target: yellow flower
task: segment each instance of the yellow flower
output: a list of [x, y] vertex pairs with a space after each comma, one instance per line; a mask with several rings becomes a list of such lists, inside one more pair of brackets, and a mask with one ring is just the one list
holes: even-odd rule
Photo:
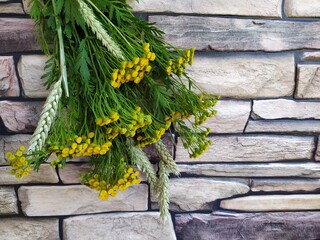
[[89, 138], [93, 138], [95, 134], [93, 132], [89, 132], [88, 136]]
[[26, 149], [25, 146], [24, 147], [23, 145], [19, 147], [20, 152], [21, 151], [24, 151]]
[[16, 156], [20, 157], [24, 154], [20, 151], [17, 151], [16, 154]]

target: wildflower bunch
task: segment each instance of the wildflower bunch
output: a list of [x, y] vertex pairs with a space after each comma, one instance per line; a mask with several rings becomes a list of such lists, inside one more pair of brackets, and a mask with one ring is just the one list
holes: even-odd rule
[[[178, 169], [168, 151], [162, 143], [161, 138], [166, 131], [177, 132], [191, 157], [197, 157], [209, 147], [210, 141], [206, 139], [209, 129], [200, 126], [204, 121], [215, 114], [214, 106], [219, 98], [207, 95], [199, 89], [200, 97], [190, 89], [198, 88], [185, 71], [187, 65], [193, 65], [194, 49], [178, 49], [165, 42], [163, 38], [163, 33], [152, 24], [141, 20], [132, 14], [130, 6], [123, 0], [102, 1], [98, 0], [33, 0], [30, 14], [35, 20], [43, 50], [50, 58], [45, 67], [46, 86], [52, 90], [45, 104], [36, 130], [33, 136], [28, 150], [22, 148], [14, 154], [7, 153], [8, 163], [13, 167], [12, 171], [17, 177], [26, 176], [32, 168], [37, 169], [53, 153], [58, 158], [50, 163], [52, 167], [64, 167], [69, 158], [88, 156], [91, 169], [82, 174], [82, 183], [98, 191], [101, 201], [116, 196], [119, 191], [124, 191], [132, 185], [141, 183], [136, 168], [144, 171], [152, 189], [158, 194], [162, 218], [168, 216], [169, 197], [168, 193], [169, 173], [179, 174]], [[160, 159], [158, 176], [141, 148], [155, 143]]]

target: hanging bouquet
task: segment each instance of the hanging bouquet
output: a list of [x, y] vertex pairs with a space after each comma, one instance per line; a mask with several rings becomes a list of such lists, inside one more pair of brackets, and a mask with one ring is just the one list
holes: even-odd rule
[[[185, 71], [186, 66], [193, 63], [194, 49], [183, 50], [175, 48], [163, 40], [163, 33], [152, 24], [141, 20], [132, 14], [130, 6], [123, 0], [34, 0], [30, 15], [35, 21], [43, 51], [50, 59], [46, 62], [44, 78], [48, 80], [44, 83], [51, 91], [44, 105], [38, 125], [33, 135], [28, 150], [23, 146], [15, 153], [7, 153], [8, 162], [12, 167], [11, 173], [18, 177], [27, 176], [32, 169], [37, 170], [41, 164], [45, 162], [52, 153], [56, 153], [57, 159], [51, 163], [51, 167], [64, 167], [68, 159], [85, 156], [90, 157], [91, 170], [82, 173], [83, 184], [99, 191], [99, 199], [104, 200], [117, 195], [118, 191], [125, 191], [129, 186], [140, 183], [139, 173], [135, 168], [145, 172], [152, 191], [157, 194], [162, 217], [168, 216], [168, 208], [169, 198], [168, 194], [169, 174], [180, 175], [177, 167], [161, 138], [166, 131], [176, 131], [192, 159], [196, 158], [208, 148], [210, 141], [206, 139], [210, 129], [200, 126], [204, 121], [215, 114], [214, 106], [218, 98], [208, 96], [204, 93], [197, 95], [190, 89], [197, 87]], [[157, 174], [141, 148], [151, 144], [155, 144], [160, 160]]]

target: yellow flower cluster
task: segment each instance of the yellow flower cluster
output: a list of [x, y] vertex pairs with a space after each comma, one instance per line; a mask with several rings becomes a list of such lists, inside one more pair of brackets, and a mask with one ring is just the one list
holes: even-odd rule
[[104, 126], [109, 124], [113, 122], [116, 122], [119, 118], [120, 117], [118, 112], [114, 111], [116, 112], [109, 113], [111, 114], [109, 116], [101, 117], [96, 119], [96, 124], [99, 126]]
[[151, 52], [149, 43], [145, 43], [143, 47], [144, 51], [144, 55], [140, 58], [136, 57], [131, 61], [126, 61], [122, 63], [122, 65], [121, 69], [115, 69], [111, 75], [111, 86], [115, 88], [119, 88], [122, 84], [132, 81], [137, 84], [139, 84], [141, 80], [142, 80], [146, 73], [149, 73], [152, 69], [151, 64], [150, 66], [150, 61], [154, 61], [156, 57], [155, 53]]
[[28, 176], [30, 171], [31, 171], [31, 168], [28, 161], [27, 160], [24, 153], [25, 149], [26, 149], [25, 146], [20, 146], [18, 151], [14, 154], [11, 152], [7, 152], [6, 156], [8, 159], [8, 163], [12, 168], [13, 169], [9, 172], [12, 174], [16, 176], [16, 178], [26, 177]]
[[50, 146], [49, 149], [57, 154], [58, 159], [52, 162], [51, 161], [51, 166], [56, 167], [54, 166], [59, 166], [61, 159], [64, 158], [69, 157], [69, 158], [85, 156], [100, 155], [105, 155], [109, 150], [112, 145], [112, 141], [103, 141], [105, 142], [99, 144], [92, 141], [95, 135], [93, 132], [89, 132], [88, 136], [79, 136], [75, 135], [73, 139], [65, 146], [60, 147], [58, 146]]
[[[117, 137], [119, 134], [124, 135], [127, 137], [131, 137], [135, 136], [138, 129], [144, 128], [148, 126], [152, 123], [152, 119], [151, 115], [144, 114], [139, 106], [137, 106], [133, 112], [131, 112], [129, 117], [124, 118], [120, 118], [120, 122], [111, 121], [107, 124], [106, 125], [104, 120], [99, 126], [105, 126], [109, 124], [109, 125], [105, 132], [106, 136], [108, 140], [111, 140]], [[100, 123], [99, 119], [103, 119], [101, 118], [96, 119], [96, 123]], [[104, 118], [105, 119], [112, 119], [112, 116]], [[119, 115], [117, 115], [117, 120], [119, 119]], [[115, 124], [111, 125], [110, 124], [114, 122]]]
[[88, 186], [93, 189], [95, 189], [100, 192], [99, 197], [100, 200], [108, 200], [109, 196], [113, 197], [117, 195], [119, 191], [124, 192], [129, 186], [136, 184], [138, 184], [142, 181], [139, 177], [139, 172], [134, 170], [130, 166], [130, 168], [124, 170], [122, 178], [118, 179], [116, 183], [112, 184], [104, 180], [99, 180], [99, 178], [98, 174], [93, 175], [89, 180], [88, 182]]
[[165, 117], [165, 120], [168, 121], [172, 122], [173, 121], [178, 118], [182, 119], [186, 119], [192, 116], [190, 115], [192, 114], [184, 113], [176, 112], [172, 112], [171, 114]]
[[144, 147], [148, 145], [152, 144], [158, 141], [169, 127], [170, 127], [170, 123], [169, 125], [165, 125], [164, 127], [160, 127], [160, 128], [154, 131], [146, 131], [139, 133], [136, 137], [136, 146], [139, 147]]
[[187, 64], [192, 65], [194, 60], [194, 48], [191, 48], [185, 52], [184, 57], [180, 57], [174, 62], [171, 60], [168, 61], [168, 66], [166, 67], [166, 71], [169, 76], [172, 72], [178, 75], [181, 75], [185, 69]]

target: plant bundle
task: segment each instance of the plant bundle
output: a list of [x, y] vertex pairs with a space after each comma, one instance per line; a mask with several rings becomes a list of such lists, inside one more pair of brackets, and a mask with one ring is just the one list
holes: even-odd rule
[[[168, 190], [169, 172], [179, 176], [178, 169], [170, 154], [160, 139], [166, 131], [177, 131], [191, 158], [196, 158], [208, 148], [210, 141], [206, 139], [210, 129], [200, 126], [204, 121], [215, 114], [214, 106], [218, 98], [208, 96], [204, 93], [196, 94], [191, 89], [198, 88], [185, 71], [186, 66], [193, 63], [194, 49], [182, 50], [172, 46], [163, 40], [163, 33], [152, 24], [141, 20], [132, 14], [130, 6], [123, 0], [34, 0], [30, 15], [35, 21], [43, 51], [48, 57], [45, 68], [46, 87], [51, 91], [43, 108], [38, 125], [33, 135], [28, 150], [23, 145], [15, 154], [7, 153], [8, 161], [12, 168], [11, 172], [18, 177], [27, 176], [32, 169], [37, 170], [53, 152], [58, 158], [50, 163], [52, 167], [64, 167], [68, 159], [85, 156], [90, 157], [91, 170], [82, 174], [83, 183], [99, 192], [99, 199], [104, 200], [117, 195], [119, 191], [124, 191], [131, 185], [140, 183], [139, 173], [135, 167], [146, 173], [147, 179], [154, 193], [158, 194], [162, 218], [168, 216]], [[142, 148], [151, 144], [155, 144], [160, 157], [158, 177]]]

